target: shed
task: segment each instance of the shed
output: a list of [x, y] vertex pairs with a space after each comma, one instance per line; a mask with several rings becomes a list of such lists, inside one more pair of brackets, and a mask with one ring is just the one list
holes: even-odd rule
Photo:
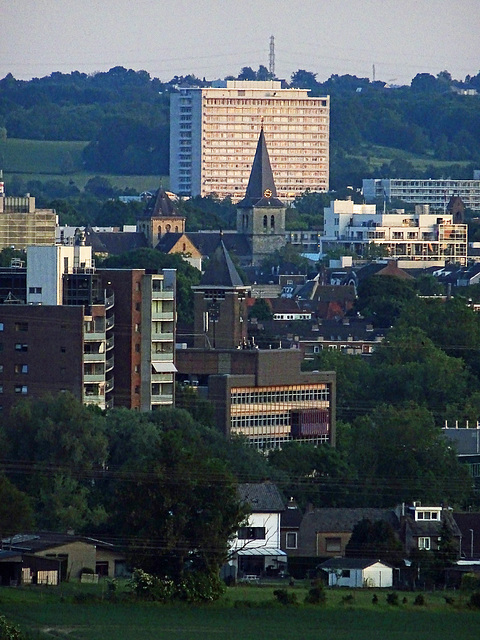
[[342, 587], [392, 587], [393, 583], [393, 568], [390, 566], [377, 560], [356, 558], [332, 558], [319, 565], [319, 568], [328, 575], [328, 585]]

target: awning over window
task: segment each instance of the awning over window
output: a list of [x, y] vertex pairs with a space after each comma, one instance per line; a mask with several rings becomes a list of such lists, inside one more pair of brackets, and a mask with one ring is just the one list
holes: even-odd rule
[[287, 554], [283, 551], [279, 549], [272, 549], [260, 547], [256, 548], [246, 548], [238, 550], [236, 553], [241, 556], [286, 556]]
[[172, 362], [152, 362], [152, 367], [154, 372], [157, 373], [175, 373], [178, 371], [177, 370], [175, 366]]

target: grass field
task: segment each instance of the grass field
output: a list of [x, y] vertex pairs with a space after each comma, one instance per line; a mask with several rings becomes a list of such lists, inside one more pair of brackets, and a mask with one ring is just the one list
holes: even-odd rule
[[[11, 138], [0, 142], [0, 169], [3, 169], [8, 192], [8, 177], [16, 176], [25, 181], [38, 180], [45, 182], [52, 180], [59, 180], [63, 182], [73, 181], [79, 189], [83, 189], [88, 180], [99, 173], [84, 171], [82, 161], [82, 151], [89, 142], [49, 141], [25, 140]], [[120, 189], [127, 188], [133, 188], [139, 192], [158, 188], [161, 179], [164, 187], [168, 188], [168, 177], [136, 175], [128, 176], [122, 175], [100, 174], [110, 181], [112, 185]]]
[[425, 171], [427, 167], [431, 166], [439, 168], [452, 165], [467, 166], [472, 163], [467, 161], [463, 162], [459, 161], [443, 161], [434, 159], [430, 154], [420, 155], [399, 149], [377, 145], [362, 145], [358, 153], [354, 154], [349, 154], [348, 157], [366, 161], [369, 165], [371, 170], [381, 167], [384, 163], [388, 163], [395, 159], [401, 159], [409, 161], [418, 171]]
[[[379, 601], [377, 605], [372, 604], [373, 590], [346, 591], [332, 590], [327, 592], [327, 605], [320, 607], [302, 604], [306, 589], [300, 585], [291, 590], [297, 594], [300, 605], [285, 607], [275, 602], [273, 595], [274, 587], [240, 586], [229, 588], [221, 601], [210, 605], [198, 606], [147, 603], [139, 604], [124, 602], [111, 603], [107, 601], [77, 604], [73, 602], [75, 593], [104, 593], [105, 586], [93, 587], [89, 585], [63, 585], [49, 588], [35, 587], [16, 589], [0, 588], [0, 613], [37, 639], [68, 638], [75, 640], [148, 640], [152, 639], [177, 640], [224, 638], [231, 640], [308, 640], [312, 639], [337, 640], [352, 638], [363, 640], [378, 638], [394, 640], [466, 640], [476, 637], [480, 620], [480, 612], [468, 610], [465, 605], [466, 598], [454, 593], [455, 604], [445, 604], [444, 593], [425, 594], [426, 606], [418, 607], [413, 604], [415, 593], [399, 594], [400, 605], [395, 607], [386, 604], [386, 591], [376, 591]], [[347, 603], [342, 599], [353, 592], [353, 603]], [[405, 594], [407, 603], [401, 603]]]

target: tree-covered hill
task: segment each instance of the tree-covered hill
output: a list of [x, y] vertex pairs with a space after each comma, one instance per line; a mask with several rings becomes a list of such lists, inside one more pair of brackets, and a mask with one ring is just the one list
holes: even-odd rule
[[[317, 82], [315, 73], [300, 69], [292, 74], [287, 86], [309, 88], [312, 95], [331, 95], [331, 187], [339, 190], [347, 184], [358, 186], [363, 177], [409, 177], [418, 173], [418, 167], [401, 154], [420, 154], [424, 159], [424, 177], [472, 177], [472, 168], [480, 166], [480, 95], [473, 95], [480, 90], [480, 73], [459, 82], [444, 70], [436, 76], [419, 72], [408, 86], [390, 88], [386, 83], [348, 75], [333, 75], [324, 83]], [[10, 74], [0, 81], [0, 137], [65, 141], [90, 141], [83, 154], [84, 169], [105, 173], [166, 175], [168, 171], [169, 137], [169, 95], [180, 85], [209, 85], [193, 76], [176, 77], [165, 83], [143, 71], [132, 71], [119, 66], [108, 71], [89, 75], [75, 71], [69, 74], [56, 73], [29, 81], [18, 81]], [[238, 77], [264, 79], [264, 68], [256, 72], [245, 66]], [[387, 150], [388, 161], [380, 164], [372, 158], [378, 145]], [[438, 161], [449, 163], [438, 169]]]

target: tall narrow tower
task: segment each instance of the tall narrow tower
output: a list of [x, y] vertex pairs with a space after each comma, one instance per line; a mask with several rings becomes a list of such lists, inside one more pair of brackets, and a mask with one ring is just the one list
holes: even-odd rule
[[237, 204], [237, 232], [245, 235], [249, 242], [251, 253], [251, 263], [256, 266], [260, 264], [264, 258], [286, 244], [285, 233], [285, 222], [286, 208], [284, 204], [278, 197], [265, 139], [264, 131], [262, 126], [244, 199]]
[[270, 38], [270, 42], [269, 63], [269, 69], [270, 75], [271, 73], [273, 78], [275, 74], [275, 60], [274, 41], [274, 37], [273, 34]]

